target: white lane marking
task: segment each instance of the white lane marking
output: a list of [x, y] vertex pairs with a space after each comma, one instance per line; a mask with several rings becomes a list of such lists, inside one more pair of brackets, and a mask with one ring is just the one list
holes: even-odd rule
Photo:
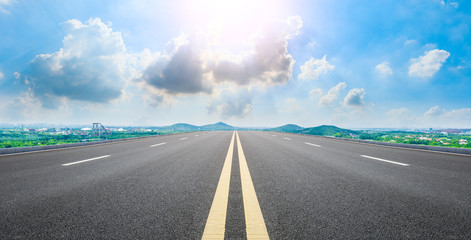
[[61, 165], [64, 166], [68, 166], [81, 163], [91, 161], [100, 159], [108, 157], [110, 157], [110, 155], [106, 155], [98, 157], [97, 157], [84, 160], [74, 162], [63, 164]]
[[178, 139], [180, 140], [185, 140], [189, 138], [185, 137], [183, 138]]
[[166, 142], [162, 142], [164, 143], [153, 144], [155, 145], [150, 145], [150, 147], [154, 147], [166, 144]]
[[276, 137], [276, 135], [271, 135], [274, 137]]
[[371, 159], [381, 161], [390, 163], [399, 165], [404, 166], [410, 166], [410, 164], [408, 164], [392, 161], [379, 158], [369, 156], [365, 155], [361, 155], [362, 157]]
[[322, 147], [319, 145], [307, 142], [305, 142], [305, 144], [317, 147]]
[[292, 139], [291, 138], [283, 137], [284, 139], [289, 140], [291, 141]]
[[199, 135], [195, 135], [195, 137], [199, 137]]

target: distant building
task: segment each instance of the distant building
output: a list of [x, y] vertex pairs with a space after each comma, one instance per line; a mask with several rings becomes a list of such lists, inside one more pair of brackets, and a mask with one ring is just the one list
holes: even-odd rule
[[444, 129], [440, 131], [442, 132], [446, 132], [450, 134], [457, 134], [462, 133], [462, 130], [460, 129]]
[[469, 142], [465, 139], [460, 139], [459, 142], [460, 145], [464, 145], [468, 143]]

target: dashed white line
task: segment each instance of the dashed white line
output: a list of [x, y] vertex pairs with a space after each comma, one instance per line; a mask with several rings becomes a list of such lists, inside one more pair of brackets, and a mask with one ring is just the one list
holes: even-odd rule
[[180, 140], [185, 140], [189, 138], [185, 137], [183, 138], [178, 139]]
[[199, 137], [199, 135], [195, 135], [195, 137]]
[[276, 135], [271, 135], [274, 137], [276, 137]]
[[150, 147], [154, 147], [166, 144], [166, 142], [162, 142], [164, 143], [153, 144], [155, 145], [150, 145]]
[[313, 144], [314, 143], [305, 142], [305, 144], [317, 147], [321, 147], [321, 145]]
[[74, 162], [63, 164], [61, 165], [64, 166], [68, 166], [81, 163], [91, 161], [100, 159], [108, 157], [110, 157], [110, 155], [106, 155], [98, 157], [97, 157], [84, 160]]
[[289, 141], [293, 140], [291, 138], [283, 137], [285, 140], [291, 140]]
[[399, 165], [404, 166], [410, 166], [410, 164], [408, 164], [392, 161], [379, 158], [369, 156], [365, 155], [361, 155], [361, 157], [367, 158], [380, 161], [386, 162]]

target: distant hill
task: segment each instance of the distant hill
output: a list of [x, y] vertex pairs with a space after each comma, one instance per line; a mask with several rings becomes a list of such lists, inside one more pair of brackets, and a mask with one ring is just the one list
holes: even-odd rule
[[283, 132], [294, 133], [298, 133], [304, 129], [304, 128], [294, 124], [288, 124], [278, 127], [267, 129], [264, 131], [274, 131]]
[[206, 131], [224, 131], [233, 130], [237, 130], [238, 128], [227, 124], [222, 122], [218, 122], [218, 123], [206, 125], [200, 126], [201, 130]]
[[327, 136], [336, 136], [340, 137], [344, 136], [348, 136], [351, 134], [358, 135], [362, 132], [353, 130], [340, 128], [335, 126], [327, 125], [317, 126], [319, 127], [304, 128], [294, 124], [289, 124], [274, 128], [266, 129], [266, 131], [275, 131], [291, 133], [296, 133], [312, 135]]
[[349, 129], [345, 129], [330, 125], [323, 125], [318, 127], [306, 128], [304, 129], [299, 133], [313, 135], [327, 136], [344, 135], [348, 135], [353, 134], [357, 135], [361, 133], [360, 131], [351, 130]]
[[180, 131], [196, 131], [200, 128], [199, 127], [194, 125], [183, 123], [179, 123], [168, 126], [158, 128], [162, 130]]
[[157, 129], [163, 130], [176, 131], [180, 132], [199, 131], [223, 131], [242, 130], [238, 128], [227, 124], [222, 122], [218, 122], [218, 123], [200, 126], [193, 125], [185, 123], [179, 123], [168, 126], [160, 127]]

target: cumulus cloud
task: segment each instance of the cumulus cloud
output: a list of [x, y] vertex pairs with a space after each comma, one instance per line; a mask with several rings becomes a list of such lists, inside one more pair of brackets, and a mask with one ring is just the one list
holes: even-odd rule
[[469, 127], [469, 124], [471, 124], [471, 108], [464, 108], [460, 109], [454, 109], [450, 111], [446, 111], [440, 116], [444, 119], [452, 120], [461, 124], [461, 126], [464, 126]]
[[450, 111], [440, 108], [437, 104], [437, 106], [432, 107], [426, 112], [425, 112], [424, 116], [428, 117], [437, 118], [443, 120], [461, 121], [464, 125], [464, 123], [469, 123], [471, 120], [471, 108], [454, 109]]
[[318, 59], [312, 58], [306, 62], [300, 67], [301, 71], [302, 72], [298, 75], [298, 79], [317, 79], [321, 74], [325, 74], [331, 71], [335, 68], [335, 66], [330, 64], [326, 59], [326, 55], [324, 55], [322, 59]]
[[230, 118], [234, 117], [239, 118], [246, 116], [252, 112], [252, 93], [245, 89], [238, 90], [225, 90], [221, 91], [217, 97], [212, 99], [210, 103], [207, 106], [209, 114], [214, 114], [218, 115], [223, 118]]
[[205, 86], [203, 79], [204, 70], [202, 66], [202, 60], [199, 55], [198, 52], [192, 44], [188, 43], [180, 46], [179, 45], [172, 57], [164, 56], [159, 58], [144, 71], [142, 79], [150, 85], [158, 89], [162, 89], [171, 94], [209, 92], [212, 90], [209, 86]]
[[442, 109], [437, 105], [437, 106], [432, 107], [426, 112], [425, 112], [424, 116], [433, 117], [437, 117], [443, 114], [444, 113], [446, 112]]
[[377, 65], [376, 65], [375, 69], [381, 74], [385, 76], [392, 75], [393, 73], [393, 72], [389, 65], [389, 62], [386, 61], [381, 63]]
[[351, 106], [359, 107], [363, 107], [365, 103], [364, 101], [364, 97], [366, 93], [364, 89], [362, 87], [361, 89], [357, 88], [354, 88], [350, 90], [347, 95], [344, 99], [344, 105]]
[[438, 126], [446, 127], [463, 128], [468, 128], [471, 124], [471, 108], [467, 108], [455, 109], [449, 111], [438, 106], [434, 106], [424, 113], [425, 118], [431, 125]]
[[426, 78], [434, 76], [440, 69], [445, 61], [450, 55], [450, 53], [444, 50], [434, 49], [435, 50], [425, 51], [425, 55], [415, 58], [410, 59], [411, 64], [409, 67], [409, 76], [414, 76]]
[[91, 18], [85, 23], [73, 19], [62, 23], [67, 34], [63, 40], [63, 46], [59, 51], [49, 54], [41, 54], [36, 56], [30, 64], [31, 71], [25, 77], [25, 81], [35, 96], [41, 100], [43, 106], [49, 108], [56, 108], [58, 98], [62, 98], [97, 103], [106, 103], [121, 96], [126, 80], [131, 76], [126, 61], [126, 49], [120, 33], [112, 31], [111, 27], [106, 25], [98, 18]]
[[[254, 35], [250, 42], [250, 47], [246, 50], [235, 54], [210, 47], [210, 37], [200, 32], [187, 36], [181, 36], [170, 41], [168, 45], [170, 50], [154, 54], [145, 51], [141, 56], [145, 63], [142, 75], [138, 81], [149, 89], [148, 93], [153, 94], [157, 93], [161, 95], [158, 99], [169, 97], [180, 94], [190, 94], [205, 93], [210, 94], [221, 86], [229, 84], [249, 88], [254, 85], [267, 86], [286, 83], [291, 77], [294, 60], [287, 50], [288, 40], [298, 34], [303, 22], [300, 17], [295, 16], [282, 20], [276, 20], [268, 22]], [[221, 108], [227, 109], [232, 105], [228, 103]], [[238, 111], [218, 111], [226, 113]], [[212, 107], [213, 113], [217, 107]]]
[[298, 16], [294, 16], [284, 20], [279, 20], [267, 22], [255, 36], [252, 41], [252, 49], [239, 56], [218, 54], [214, 54], [220, 58], [215, 58], [210, 60], [212, 70], [215, 81], [220, 82], [226, 81], [235, 83], [239, 85], [257, 84], [281, 84], [287, 82], [290, 78], [292, 74], [292, 68], [295, 61], [288, 52], [287, 47], [287, 40], [299, 34], [300, 29], [302, 26], [302, 19]]
[[341, 90], [345, 89], [347, 85], [346, 84], [345, 82], [341, 82], [329, 90], [327, 94], [321, 97], [319, 101], [319, 105], [326, 107], [330, 106], [336, 101]]

